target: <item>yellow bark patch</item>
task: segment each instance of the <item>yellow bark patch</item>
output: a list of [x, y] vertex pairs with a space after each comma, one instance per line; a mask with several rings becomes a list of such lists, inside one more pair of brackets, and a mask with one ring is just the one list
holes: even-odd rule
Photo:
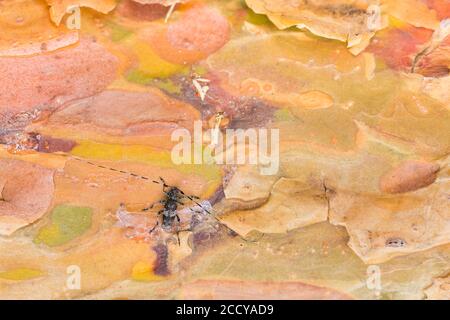
[[139, 261], [133, 266], [132, 273], [132, 280], [139, 281], [149, 282], [154, 281], [159, 281], [164, 279], [164, 277], [154, 274], [152, 264], [151, 264], [147, 262]]
[[383, 0], [383, 10], [390, 15], [402, 21], [409, 23], [416, 27], [421, 27], [429, 29], [436, 29], [439, 25], [439, 21], [434, 10], [429, 9], [426, 4], [422, 1], [418, 0], [404, 0], [400, 1], [394, 0]]
[[17, 281], [28, 280], [40, 277], [45, 274], [42, 271], [33, 269], [25, 268], [19, 268], [17, 269], [16, 269], [0, 272], [0, 279]]

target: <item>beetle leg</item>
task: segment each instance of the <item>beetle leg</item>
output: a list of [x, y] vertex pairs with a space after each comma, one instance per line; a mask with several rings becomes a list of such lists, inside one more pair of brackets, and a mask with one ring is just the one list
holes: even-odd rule
[[159, 224], [158, 220], [157, 222], [153, 228], [149, 231], [149, 234], [151, 234]]
[[158, 201], [154, 203], [149, 206], [142, 209], [142, 211], [147, 211], [153, 208], [155, 205], [160, 204], [164, 205], [165, 204], [165, 200], [161, 200], [159, 201]]

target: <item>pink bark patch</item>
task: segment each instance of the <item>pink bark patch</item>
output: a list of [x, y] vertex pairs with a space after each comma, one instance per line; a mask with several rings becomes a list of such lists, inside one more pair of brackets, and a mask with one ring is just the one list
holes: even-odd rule
[[441, 43], [439, 46], [423, 57], [418, 61], [416, 67], [414, 71], [428, 77], [442, 77], [447, 76], [450, 72], [450, 36], [447, 36]]
[[443, 20], [449, 18], [450, 18], [450, 1], [448, 0], [423, 0], [427, 5], [430, 8], [436, 11], [437, 16], [439, 20]]
[[229, 40], [230, 26], [227, 20], [218, 10], [205, 7], [195, 7], [184, 14], [181, 18], [170, 25], [167, 31], [167, 38], [170, 44], [176, 48], [194, 51], [200, 51], [206, 54], [210, 54], [221, 48]]
[[9, 235], [20, 228], [34, 222], [43, 216], [46, 212], [52, 201], [54, 189], [53, 180], [53, 170], [48, 169], [35, 164], [17, 160], [12, 160], [0, 159], [0, 235]]
[[67, 101], [78, 98], [90, 96], [104, 89], [108, 84], [114, 80], [118, 63], [118, 59], [99, 44], [92, 40], [85, 39], [75, 46], [46, 54], [24, 57], [14, 57], [0, 58], [0, 113], [17, 113], [39, 108], [46, 108], [60, 105]]
[[184, 299], [200, 299], [223, 300], [235, 299], [246, 300], [284, 299], [313, 300], [347, 300], [352, 298], [345, 293], [329, 288], [312, 285], [296, 281], [286, 281], [280, 282], [258, 281], [224, 280], [204, 279], [206, 280], [198, 280], [185, 284], [181, 289], [181, 294]]
[[427, 43], [431, 38], [433, 31], [423, 28], [418, 28], [409, 25], [403, 28], [391, 29], [379, 32], [373, 40], [367, 50], [382, 58], [389, 67], [395, 70], [409, 70], [412, 66], [414, 60], [414, 56], [421, 50], [421, 45]]
[[393, 169], [380, 178], [380, 189], [384, 192], [393, 194], [396, 193], [402, 193], [416, 190], [427, 186], [431, 184], [436, 180], [438, 172], [440, 168], [438, 164], [419, 161], [406, 161], [399, 166]]

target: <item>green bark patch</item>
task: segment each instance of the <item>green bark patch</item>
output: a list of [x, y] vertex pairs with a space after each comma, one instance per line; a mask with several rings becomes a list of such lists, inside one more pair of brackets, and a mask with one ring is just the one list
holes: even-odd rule
[[43, 243], [51, 247], [63, 245], [80, 236], [84, 233], [91, 227], [92, 217], [92, 209], [87, 207], [82, 207], [63, 205], [57, 206], [59, 207], [54, 208], [51, 214], [51, 223], [48, 225], [40, 229], [34, 241], [37, 244]]

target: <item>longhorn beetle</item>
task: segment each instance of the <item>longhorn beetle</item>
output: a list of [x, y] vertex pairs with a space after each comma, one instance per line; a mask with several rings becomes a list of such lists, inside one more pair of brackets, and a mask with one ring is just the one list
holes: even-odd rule
[[153, 180], [145, 176], [126, 171], [113, 168], [94, 163], [88, 160], [69, 155], [63, 155], [65, 156], [84, 163], [103, 169], [109, 170], [111, 171], [129, 175], [143, 180], [150, 181], [156, 184], [161, 184], [163, 187], [163, 191], [165, 195], [164, 199], [160, 200], [145, 208], [141, 211], [148, 211], [158, 204], [164, 205], [162, 210], [158, 211], [158, 215], [163, 215], [162, 227], [166, 230], [170, 229], [175, 219], [179, 222], [180, 220], [177, 211], [179, 205], [185, 205], [181, 201], [184, 199], [188, 199], [198, 206], [207, 213], [212, 214], [209, 210], [203, 207], [197, 200], [201, 199], [193, 195], [188, 195], [183, 191], [177, 187], [168, 185], [162, 177], [159, 177], [159, 180]]
[[[141, 210], [146, 211], [152, 209], [155, 205], [160, 204], [164, 207], [158, 212], [158, 215], [162, 215], [162, 228], [166, 231], [170, 230], [175, 219], [180, 223], [180, 219], [177, 212], [178, 206], [185, 204], [180, 200], [188, 199], [195, 204], [205, 212], [214, 218], [218, 222], [223, 225], [212, 213], [197, 201], [199, 197], [191, 195], [188, 195], [176, 186], [171, 186], [166, 183], [163, 178], [159, 177], [159, 180], [153, 180], [148, 177], [130, 172], [101, 165], [72, 155], [59, 153], [58, 155], [73, 159], [96, 167], [124, 174], [127, 174], [136, 178], [162, 185], [165, 198]], [[152, 233], [159, 224], [159, 220], [155, 225], [148, 233]], [[258, 242], [245, 239], [242, 237], [240, 238], [246, 242]], [[224, 226], [229, 230], [235, 234], [235, 232], [227, 226], [225, 224]], [[190, 208], [188, 208], [193, 212], [197, 212]], [[265, 235], [263, 234], [261, 238]]]
[[[159, 204], [163, 205], [163, 208], [158, 212], [158, 216], [162, 214], [162, 228], [165, 230], [170, 230], [175, 219], [180, 223], [180, 218], [177, 211], [179, 205], [185, 205], [180, 201], [186, 198], [192, 201], [198, 205], [204, 210], [209, 213], [209, 211], [203, 208], [195, 199], [199, 199], [199, 197], [186, 195], [182, 190], [177, 187], [168, 185], [164, 180], [164, 179], [160, 177], [160, 180], [163, 186], [163, 191], [165, 195], [165, 198], [155, 203], [150, 206], [143, 209], [142, 211], [147, 211], [151, 209], [156, 205]], [[159, 222], [150, 230], [150, 233], [158, 226]]]

